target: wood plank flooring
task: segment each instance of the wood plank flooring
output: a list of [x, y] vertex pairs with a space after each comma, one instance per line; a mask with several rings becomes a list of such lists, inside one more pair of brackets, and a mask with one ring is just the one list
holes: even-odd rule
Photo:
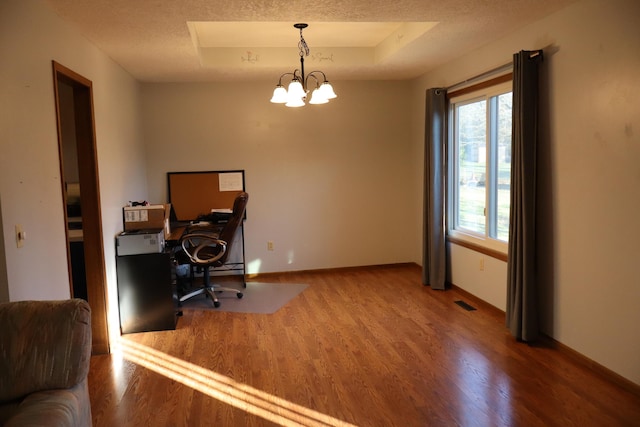
[[[514, 341], [504, 326], [504, 314], [454, 290], [435, 291], [421, 285], [419, 268], [415, 264], [319, 272], [291, 273], [261, 277], [259, 281], [309, 284], [307, 289], [274, 314], [266, 315], [186, 310], [176, 330], [123, 335], [113, 354], [92, 357], [89, 381], [94, 426], [344, 426], [640, 426], [640, 396], [623, 389], [549, 346], [531, 346]], [[453, 303], [462, 299], [479, 309], [470, 312]]]

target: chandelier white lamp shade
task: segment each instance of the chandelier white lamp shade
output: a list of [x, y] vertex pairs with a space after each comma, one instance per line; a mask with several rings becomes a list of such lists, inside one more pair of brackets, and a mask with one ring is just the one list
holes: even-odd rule
[[272, 96], [271, 101], [273, 103], [286, 103], [287, 101], [287, 90], [280, 84], [278, 84], [275, 89]]
[[[309, 104], [324, 104], [337, 97], [331, 85], [322, 71], [313, 71], [305, 75], [304, 68], [304, 56], [309, 56], [309, 48], [302, 34], [302, 30], [308, 26], [306, 23], [298, 23], [293, 26], [300, 30], [300, 41], [298, 45], [300, 57], [300, 69], [295, 69], [293, 73], [285, 73], [281, 75], [270, 102], [275, 103], [284, 104], [288, 107], [300, 107], [306, 105], [307, 94], [309, 93], [308, 81], [311, 77], [315, 83], [315, 87], [312, 92]], [[290, 75], [291, 81], [286, 90], [282, 82], [283, 78]]]

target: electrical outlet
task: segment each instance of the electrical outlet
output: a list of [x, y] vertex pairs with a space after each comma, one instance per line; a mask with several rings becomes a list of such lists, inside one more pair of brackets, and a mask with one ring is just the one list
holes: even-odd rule
[[484, 263], [484, 258], [480, 258], [479, 263], [479, 269], [480, 271], [484, 271], [485, 266]]
[[273, 251], [274, 249], [274, 245], [273, 241], [268, 241], [267, 244], [267, 250], [269, 251]]

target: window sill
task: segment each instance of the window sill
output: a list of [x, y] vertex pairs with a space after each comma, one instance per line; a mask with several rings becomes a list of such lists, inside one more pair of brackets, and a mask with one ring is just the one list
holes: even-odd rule
[[507, 262], [508, 260], [508, 254], [504, 252], [489, 248], [485, 246], [480, 245], [448, 234], [446, 238], [448, 242], [470, 249], [494, 258]]

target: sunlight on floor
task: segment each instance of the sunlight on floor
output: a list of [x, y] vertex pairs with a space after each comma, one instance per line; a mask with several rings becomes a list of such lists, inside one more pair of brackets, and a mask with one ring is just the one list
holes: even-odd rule
[[183, 384], [218, 400], [224, 403], [283, 426], [337, 426], [356, 427], [353, 425], [296, 404], [238, 382], [228, 377], [158, 351], [149, 347], [128, 340], [121, 337], [118, 341], [116, 352], [120, 352], [123, 358]]

